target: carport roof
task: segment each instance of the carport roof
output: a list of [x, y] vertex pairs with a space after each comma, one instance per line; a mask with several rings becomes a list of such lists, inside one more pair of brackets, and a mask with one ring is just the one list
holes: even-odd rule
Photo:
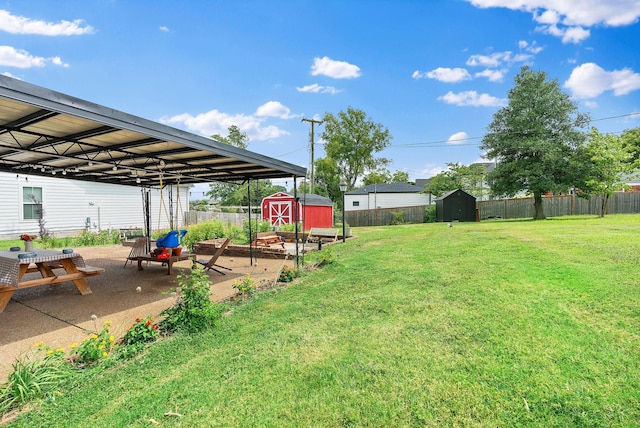
[[306, 176], [306, 168], [291, 164], [158, 123], [5, 76], [0, 76], [0, 171], [21, 174], [61, 177], [87, 181], [147, 187], [172, 184], [190, 184], [216, 181], [239, 182], [255, 179], [302, 177]]

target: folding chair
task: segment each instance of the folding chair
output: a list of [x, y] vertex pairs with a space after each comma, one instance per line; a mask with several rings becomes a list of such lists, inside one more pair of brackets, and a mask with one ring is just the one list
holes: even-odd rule
[[216, 251], [214, 255], [209, 259], [204, 259], [196, 260], [196, 263], [202, 265], [205, 270], [213, 270], [223, 275], [227, 275], [225, 273], [215, 268], [217, 267], [231, 271], [233, 269], [226, 267], [222, 266], [215, 263], [222, 254], [231, 241], [231, 238], [226, 238], [222, 243], [220, 247]]
[[148, 251], [147, 242], [147, 237], [140, 237], [136, 239], [128, 257], [127, 258], [123, 267], [124, 269], [130, 261], [132, 264], [136, 257], [145, 255]]

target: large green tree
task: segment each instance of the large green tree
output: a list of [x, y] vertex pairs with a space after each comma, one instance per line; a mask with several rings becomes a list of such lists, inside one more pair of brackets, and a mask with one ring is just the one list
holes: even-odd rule
[[534, 195], [535, 219], [545, 219], [542, 203], [542, 195], [548, 192], [565, 192], [575, 184], [577, 172], [571, 162], [572, 157], [585, 140], [585, 132], [581, 129], [588, 125], [589, 117], [579, 112], [577, 106], [568, 95], [561, 90], [557, 80], [547, 80], [547, 73], [534, 71], [525, 66], [515, 78], [515, 85], [509, 92], [507, 105], [496, 112], [485, 136], [482, 141], [482, 149], [486, 150], [487, 157], [496, 160], [497, 166], [488, 176], [492, 194], [500, 196], [512, 196], [521, 191], [529, 191]]
[[630, 154], [631, 152], [632, 160], [635, 164], [635, 168], [640, 168], [640, 127], [626, 130], [622, 133], [621, 139], [622, 138], [623, 145]]
[[425, 186], [425, 191], [437, 197], [439, 197], [448, 192], [453, 190], [460, 189], [479, 198], [484, 196], [483, 178], [486, 170], [484, 166], [476, 165], [462, 165], [458, 163], [447, 163], [448, 169], [431, 178], [430, 183]]
[[388, 130], [383, 125], [373, 122], [364, 111], [348, 107], [347, 111], [340, 111], [337, 116], [327, 112], [324, 117], [324, 130], [321, 136], [325, 142], [324, 147], [326, 155], [335, 163], [339, 177], [345, 180], [348, 190], [352, 190], [356, 182], [368, 172], [375, 170], [389, 163], [388, 159], [380, 157], [378, 158], [374, 156], [390, 144], [391, 136]]
[[[209, 190], [207, 194], [209, 198], [219, 201], [223, 205], [241, 205], [240, 203], [236, 203], [238, 199], [238, 195], [234, 194], [238, 191], [238, 184], [219, 182], [214, 182], [209, 185]], [[231, 125], [228, 129], [228, 135], [225, 137], [215, 133], [212, 137], [216, 141], [243, 149], [248, 148], [248, 137], [246, 133], [241, 132], [239, 128], [235, 125]]]
[[602, 134], [594, 127], [589, 135], [588, 141], [584, 149], [585, 169], [584, 184], [580, 187], [581, 195], [589, 196], [594, 194], [603, 196], [599, 216], [603, 218], [607, 211], [608, 200], [614, 191], [623, 189], [625, 185], [625, 173], [631, 172], [633, 168], [632, 160], [633, 154], [624, 143], [622, 137], [612, 134]]

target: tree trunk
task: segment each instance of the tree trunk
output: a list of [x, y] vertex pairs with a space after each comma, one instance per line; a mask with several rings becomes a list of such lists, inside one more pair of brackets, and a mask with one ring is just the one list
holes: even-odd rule
[[534, 192], [534, 205], [535, 211], [534, 220], [545, 220], [546, 218], [543, 211], [542, 200], [542, 196], [541, 192]]
[[607, 212], [607, 208], [608, 204], [609, 194], [605, 193], [602, 198], [602, 201], [600, 213], [600, 217], [604, 217]]

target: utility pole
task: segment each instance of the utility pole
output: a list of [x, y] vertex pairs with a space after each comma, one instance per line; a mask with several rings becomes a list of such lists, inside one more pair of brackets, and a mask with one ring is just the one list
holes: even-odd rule
[[323, 121], [314, 119], [308, 119], [304, 118], [300, 121], [307, 122], [311, 123], [310, 142], [310, 184], [309, 193], [313, 193], [314, 181], [314, 125], [317, 124], [319, 125], [323, 123]]

